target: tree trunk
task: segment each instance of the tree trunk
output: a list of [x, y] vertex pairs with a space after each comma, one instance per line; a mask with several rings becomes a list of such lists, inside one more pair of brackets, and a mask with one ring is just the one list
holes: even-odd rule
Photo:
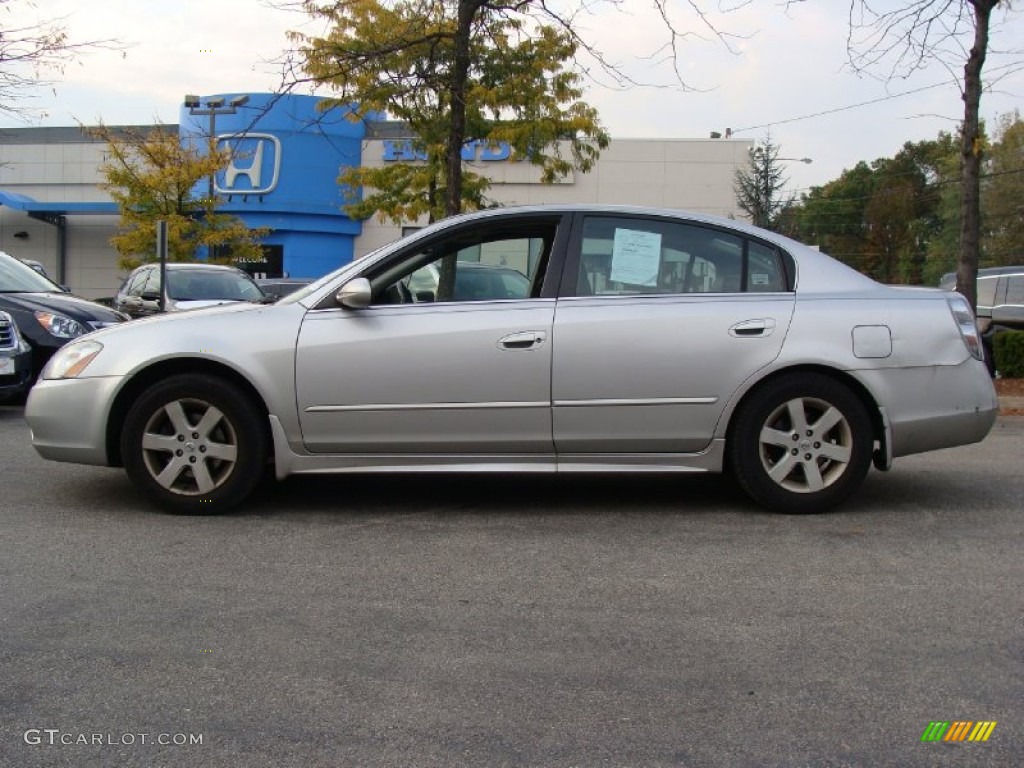
[[462, 209], [462, 150], [465, 139], [466, 123], [466, 112], [465, 93], [470, 63], [470, 41], [473, 22], [484, 0], [459, 0], [457, 20], [457, 29], [454, 44], [454, 59], [449, 86], [449, 95], [451, 114], [451, 123], [446, 150], [446, 162], [447, 184], [445, 206], [445, 214], [451, 216], [460, 213]]
[[[451, 120], [446, 149], [446, 171], [445, 216], [453, 216], [462, 212], [462, 153], [466, 128], [466, 108], [465, 97], [470, 61], [470, 40], [473, 21], [485, 0], [459, 0], [456, 37], [454, 43], [454, 59], [449, 88]], [[437, 296], [438, 301], [450, 301], [454, 294], [457, 253], [452, 253], [441, 259]]]
[[975, 15], [975, 30], [974, 43], [965, 65], [963, 99], [965, 103], [961, 150], [961, 193], [960, 251], [957, 273], [957, 290], [967, 298], [973, 308], [977, 308], [976, 283], [980, 252], [980, 177], [982, 158], [982, 144], [979, 115], [982, 86], [981, 75], [987, 52], [991, 12], [998, 4], [1000, 0], [969, 0]]

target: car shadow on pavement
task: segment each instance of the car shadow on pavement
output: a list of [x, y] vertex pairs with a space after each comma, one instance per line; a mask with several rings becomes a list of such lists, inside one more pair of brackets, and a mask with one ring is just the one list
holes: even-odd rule
[[[222, 515], [233, 518], [285, 518], [296, 515], [361, 517], [417, 514], [437, 517], [499, 514], [525, 516], [615, 514], [655, 516], [735, 514], [756, 517], [781, 517], [752, 503], [729, 475], [654, 475], [632, 474], [573, 475], [487, 474], [459, 475], [433, 474], [354, 474], [322, 476], [294, 476], [278, 483], [269, 476], [247, 501]], [[986, 479], [975, 474], [963, 478], [908, 468], [900, 473], [870, 473], [858, 493], [838, 509], [811, 517], [899, 514], [941, 510], [949, 506], [949, 498], [962, 496], [965, 483], [981, 505], [986, 503]], [[81, 468], [53, 479], [49, 491], [61, 498], [74, 498], [76, 513], [97, 517], [162, 514], [158, 508], [134, 488], [122, 471], [108, 468]]]
[[478, 474], [466, 475], [423, 474], [367, 475], [292, 477], [280, 483], [265, 483], [245, 506], [243, 513], [274, 516], [286, 508], [292, 512], [374, 514], [402, 513], [459, 514], [574, 514], [594, 512], [625, 512], [651, 514], [705, 513], [757, 510], [727, 477], [708, 475], [677, 476], [659, 475], [577, 475], [571, 476]]

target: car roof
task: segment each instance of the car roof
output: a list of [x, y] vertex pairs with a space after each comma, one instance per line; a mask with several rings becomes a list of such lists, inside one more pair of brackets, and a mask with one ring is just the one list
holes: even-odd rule
[[[1001, 266], [997, 267], [989, 267], [977, 269], [977, 278], [988, 278], [1005, 276], [1010, 275], [1024, 275], [1024, 266]], [[957, 277], [957, 272], [947, 272], [940, 277], [939, 285], [942, 286], [948, 285], [955, 286]]]

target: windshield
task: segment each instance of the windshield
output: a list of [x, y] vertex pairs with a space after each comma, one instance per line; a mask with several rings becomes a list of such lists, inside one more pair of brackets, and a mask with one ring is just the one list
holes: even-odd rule
[[0, 253], [0, 292], [5, 293], [36, 292], [63, 292], [60, 287], [22, 262], [4, 253]]
[[231, 270], [195, 269], [168, 270], [167, 277], [169, 298], [180, 301], [227, 300], [238, 301], [259, 301], [264, 295], [261, 289], [245, 274]]

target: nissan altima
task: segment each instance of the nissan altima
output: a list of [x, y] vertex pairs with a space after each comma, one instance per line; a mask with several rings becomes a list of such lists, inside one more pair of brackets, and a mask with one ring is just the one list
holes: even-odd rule
[[677, 211], [605, 206], [546, 206], [494, 210], [447, 219], [358, 260], [270, 305], [238, 304], [151, 318], [91, 333], [64, 346], [50, 361], [28, 399], [26, 414], [36, 451], [51, 460], [123, 467], [137, 487], [168, 512], [214, 514], [245, 500], [267, 470], [282, 478], [301, 473], [394, 472], [728, 472], [751, 497], [766, 508], [793, 513], [825, 511], [850, 497], [873, 466], [887, 471], [897, 457], [983, 440], [997, 416], [997, 403], [970, 306], [955, 292], [883, 286], [810, 247], [739, 222]]

